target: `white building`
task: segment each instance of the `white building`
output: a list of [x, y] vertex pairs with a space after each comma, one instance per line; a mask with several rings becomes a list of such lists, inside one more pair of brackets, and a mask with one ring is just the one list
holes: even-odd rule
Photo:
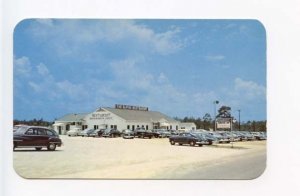
[[[156, 129], [168, 129], [179, 130], [183, 127], [181, 123], [159, 112], [155, 111], [150, 111], [145, 107], [122, 105], [115, 105], [115, 108], [105, 107], [100, 108], [95, 111], [91, 113], [72, 114], [68, 114], [56, 120], [54, 124], [54, 130], [61, 134], [66, 134], [67, 131], [75, 127], [83, 129], [90, 128], [96, 129], [105, 128], [115, 128], [119, 130], [128, 129], [133, 130], [137, 128], [142, 127], [147, 130]], [[187, 126], [185, 122], [183, 126], [188, 128], [194, 126]], [[196, 129], [196, 126], [193, 127]]]
[[183, 122], [179, 124], [181, 125], [180, 126], [179, 130], [184, 131], [196, 130], [196, 124], [192, 122]]

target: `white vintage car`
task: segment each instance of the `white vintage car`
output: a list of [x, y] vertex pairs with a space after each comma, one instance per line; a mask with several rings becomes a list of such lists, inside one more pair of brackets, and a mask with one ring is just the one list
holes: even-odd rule
[[69, 131], [67, 133], [68, 136], [78, 136], [80, 134], [81, 130], [80, 128], [74, 128]]

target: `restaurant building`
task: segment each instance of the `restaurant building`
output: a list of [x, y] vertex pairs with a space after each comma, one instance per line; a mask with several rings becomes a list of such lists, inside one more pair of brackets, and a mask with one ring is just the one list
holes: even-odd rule
[[[63, 135], [68, 131], [74, 128], [86, 129], [87, 128], [96, 129], [115, 128], [119, 130], [129, 129], [134, 130], [137, 128], [144, 128], [147, 130], [157, 129], [180, 130], [182, 127], [180, 122], [160, 112], [156, 111], [150, 111], [147, 107], [135, 106], [116, 104], [114, 108], [108, 107], [102, 107], [93, 112], [89, 113], [68, 114], [56, 120], [54, 124], [53, 123], [54, 130]], [[188, 126], [192, 129], [196, 129], [196, 126]]]

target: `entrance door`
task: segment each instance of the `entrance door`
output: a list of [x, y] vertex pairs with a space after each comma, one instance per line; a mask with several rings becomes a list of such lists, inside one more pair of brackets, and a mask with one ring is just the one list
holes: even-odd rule
[[62, 127], [60, 126], [58, 126], [59, 135], [61, 135], [62, 129]]

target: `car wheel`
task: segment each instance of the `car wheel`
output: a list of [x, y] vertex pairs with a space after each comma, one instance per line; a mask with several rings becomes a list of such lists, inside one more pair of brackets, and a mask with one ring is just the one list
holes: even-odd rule
[[70, 137], [72, 135], [67, 135]]
[[183, 143], [179, 143], [180, 147], [182, 144]]
[[213, 142], [211, 141], [209, 141], [208, 145], [212, 145]]
[[171, 145], [175, 145], [175, 141], [173, 140], [170, 141]]
[[199, 144], [199, 147], [202, 147], [203, 145], [204, 144]]
[[38, 151], [39, 151], [43, 148], [41, 147], [36, 147], [35, 149]]
[[53, 143], [49, 143], [47, 147], [48, 150], [50, 151], [54, 151], [56, 148], [56, 144]]
[[190, 143], [190, 146], [195, 146], [195, 142], [194, 141], [190, 141], [189, 145]]

